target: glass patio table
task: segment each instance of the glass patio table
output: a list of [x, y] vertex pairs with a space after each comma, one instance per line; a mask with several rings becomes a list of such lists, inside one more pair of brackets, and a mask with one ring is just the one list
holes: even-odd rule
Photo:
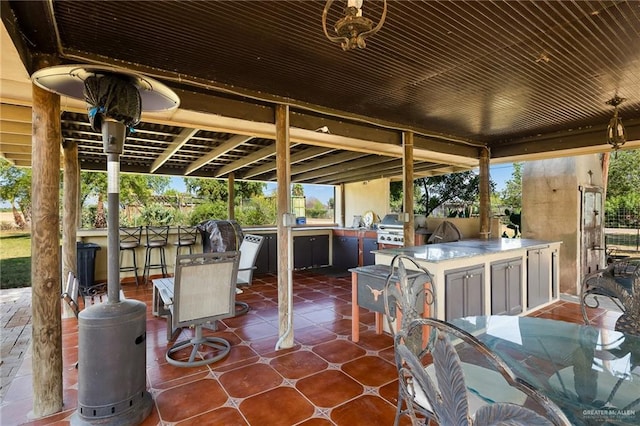
[[486, 345], [510, 367], [516, 376], [528, 382], [557, 404], [575, 425], [640, 425], [640, 336], [599, 328], [561, 321], [531, 317], [503, 316], [476, 316], [452, 320], [451, 323], [475, 336]]

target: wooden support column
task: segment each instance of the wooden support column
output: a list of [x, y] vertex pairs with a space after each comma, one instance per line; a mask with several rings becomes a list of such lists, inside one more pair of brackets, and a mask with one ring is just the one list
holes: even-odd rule
[[289, 107], [285, 105], [276, 105], [275, 109], [276, 139], [276, 165], [277, 187], [277, 208], [278, 288], [279, 346], [275, 349], [294, 347], [293, 319], [291, 294], [292, 288], [292, 271], [293, 267], [292, 244], [290, 232], [292, 227], [284, 225], [283, 216], [291, 213], [290, 198], [291, 185], [290, 164], [289, 112]]
[[403, 237], [405, 246], [415, 246], [414, 207], [414, 155], [413, 151], [414, 145], [414, 134], [411, 132], [403, 132], [403, 198], [404, 214], [408, 213], [408, 221], [404, 221], [404, 233]]
[[62, 233], [63, 237], [62, 248], [62, 284], [66, 283], [66, 278], [71, 271], [77, 276], [78, 275], [77, 262], [77, 248], [76, 244], [77, 230], [80, 216], [79, 211], [80, 189], [80, 169], [78, 159], [78, 148], [76, 142], [63, 142], [64, 161], [63, 178], [63, 220]]
[[235, 179], [235, 175], [232, 171], [228, 177], [228, 220], [235, 220], [235, 190], [234, 185]]
[[31, 272], [32, 302], [32, 332], [33, 416], [37, 418], [45, 416], [61, 411], [63, 404], [62, 356], [60, 280], [59, 197], [60, 145], [61, 141], [60, 96], [32, 84], [32, 187]]
[[[490, 239], [491, 234], [490, 223], [491, 212], [490, 195], [490, 175], [489, 171], [490, 159], [490, 150], [486, 147], [480, 149], [479, 172], [479, 179], [480, 215], [480, 238], [486, 240]], [[500, 230], [494, 230], [497, 232]]]

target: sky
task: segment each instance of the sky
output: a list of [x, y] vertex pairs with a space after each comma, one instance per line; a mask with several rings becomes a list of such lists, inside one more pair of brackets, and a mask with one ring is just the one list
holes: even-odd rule
[[[490, 174], [491, 178], [496, 184], [496, 191], [499, 192], [505, 189], [506, 181], [510, 179], [513, 173], [513, 167], [511, 163], [490, 166]], [[307, 198], [314, 197], [316, 198], [324, 204], [326, 204], [330, 198], [334, 197], [333, 187], [328, 185], [309, 185], [303, 184], [304, 189], [304, 193]], [[184, 192], [186, 191], [183, 178], [179, 177], [171, 177], [171, 188], [173, 188], [180, 192]], [[276, 189], [276, 184], [269, 182], [266, 186], [264, 193], [266, 196], [272, 194]]]

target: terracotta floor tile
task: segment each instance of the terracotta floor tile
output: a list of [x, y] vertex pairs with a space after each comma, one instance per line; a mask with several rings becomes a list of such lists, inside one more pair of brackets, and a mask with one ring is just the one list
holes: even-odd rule
[[172, 365], [165, 362], [152, 368], [147, 367], [147, 376], [152, 387], [157, 388], [164, 388], [169, 387], [163, 384], [167, 383], [171, 386], [175, 386], [179, 384], [191, 382], [203, 379], [209, 374], [209, 370], [206, 366], [185, 368]]
[[379, 351], [384, 350], [389, 348], [393, 348], [393, 339], [390, 334], [384, 333], [377, 335], [374, 330], [365, 330], [360, 332], [360, 338], [357, 344], [363, 348], [367, 350], [374, 351]]
[[251, 425], [290, 426], [303, 421], [313, 416], [315, 409], [313, 405], [296, 390], [290, 387], [280, 387], [246, 399], [239, 406], [240, 410]]
[[322, 310], [319, 310], [303, 313], [299, 315], [304, 318], [310, 321], [314, 324], [320, 324], [330, 322], [332, 322], [343, 319], [342, 315], [337, 313], [331, 309], [326, 309]]
[[248, 425], [241, 413], [236, 408], [225, 407], [214, 410], [205, 413], [177, 423], [176, 426], [217, 426], [230, 425], [237, 426]]
[[327, 362], [312, 352], [302, 350], [277, 357], [270, 361], [270, 365], [286, 378], [291, 379], [297, 379], [308, 376], [319, 371], [326, 369], [329, 366]]
[[363, 386], [341, 371], [337, 370], [326, 370], [299, 380], [296, 384], [296, 388], [310, 400], [315, 405], [321, 407], [333, 407], [338, 405], [361, 394], [364, 390]]
[[396, 407], [392, 405], [380, 397], [372, 395], [363, 395], [332, 410], [331, 418], [337, 426], [360, 426], [381, 425], [390, 425], [394, 422]]
[[296, 341], [297, 341], [304, 345], [315, 345], [321, 343], [327, 342], [333, 340], [337, 338], [336, 334], [324, 328], [315, 326], [297, 330], [294, 337]]
[[[276, 351], [275, 346], [279, 339], [278, 336], [274, 336], [263, 339], [254, 340], [250, 342], [250, 346], [259, 356], [270, 358], [286, 354], [287, 353], [298, 350], [301, 346], [299, 344], [295, 344], [292, 348], [283, 349]], [[297, 336], [297, 332], [295, 335]]]
[[278, 336], [278, 328], [275, 326], [266, 322], [258, 322], [260, 323], [250, 324], [238, 329], [234, 332], [242, 339], [246, 341], [251, 341], [255, 339], [259, 339], [271, 336]]
[[222, 374], [218, 379], [227, 392], [233, 398], [246, 398], [252, 395], [263, 392], [278, 386], [282, 383], [283, 377], [269, 365], [261, 363], [257, 363], [239, 368]]
[[366, 386], [377, 387], [392, 381], [398, 377], [395, 365], [388, 362], [376, 356], [366, 356], [346, 363], [341, 367], [343, 371], [361, 383]]
[[[342, 319], [336, 321], [320, 324], [320, 326], [334, 332], [338, 334], [351, 335], [352, 323], [351, 319]], [[363, 328], [361, 326], [361, 331]]]
[[313, 348], [313, 351], [331, 363], [343, 363], [362, 356], [367, 352], [350, 341], [344, 340], [336, 340], [318, 345]]
[[177, 422], [194, 416], [199, 414], [222, 406], [227, 401], [228, 396], [218, 381], [212, 378], [206, 378], [201, 380], [187, 384], [168, 389], [156, 395], [155, 399], [161, 419], [165, 422]]
[[297, 426], [333, 426], [334, 424], [333, 422], [329, 420], [324, 418], [320, 418], [316, 417], [317, 418], [312, 418], [301, 423]]
[[[208, 366], [189, 368], [174, 367], [166, 362], [165, 353], [171, 345], [166, 338], [167, 319], [153, 316], [150, 309], [151, 287], [130, 285], [122, 286], [128, 298], [147, 302], [147, 328], [146, 351], [147, 383], [155, 401], [153, 413], [143, 422], [143, 426], [176, 425], [298, 425], [313, 426], [336, 425], [384, 425], [393, 423], [398, 389], [392, 337], [387, 334], [376, 335], [374, 331], [374, 312], [359, 307], [360, 342], [351, 341], [351, 279], [325, 276], [315, 271], [294, 271], [294, 348], [275, 351], [278, 338], [278, 300], [277, 277], [273, 274], [254, 277], [254, 285], [245, 289], [238, 299], [250, 303], [251, 309], [248, 314], [220, 321], [218, 331], [204, 329], [203, 334], [223, 337], [231, 342], [231, 353], [224, 359]], [[1, 425], [68, 425], [77, 404], [78, 371], [73, 367], [78, 355], [78, 320], [71, 318], [63, 320], [63, 378], [65, 411], [30, 423], [26, 416], [32, 409], [32, 360], [30, 354], [26, 355], [0, 406]], [[562, 301], [539, 309], [533, 315], [582, 323], [582, 313], [576, 303]], [[618, 314], [595, 309], [594, 322], [614, 327]], [[193, 329], [185, 328], [176, 340], [183, 340], [193, 336]], [[400, 422], [402, 426], [411, 424], [405, 415]], [[545, 371], [550, 367], [541, 365]]]

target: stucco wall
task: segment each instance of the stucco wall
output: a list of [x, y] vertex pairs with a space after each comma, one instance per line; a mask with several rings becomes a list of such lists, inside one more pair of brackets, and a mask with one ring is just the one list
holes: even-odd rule
[[[523, 167], [522, 184], [522, 237], [542, 240], [561, 241], [559, 273], [560, 279], [560, 291], [564, 293], [577, 294], [582, 273], [580, 270], [581, 242], [580, 228], [581, 186], [602, 186], [602, 172], [598, 154], [592, 155], [526, 162]], [[588, 176], [591, 170], [592, 176]]]
[[366, 211], [371, 210], [375, 213], [382, 219], [385, 214], [389, 213], [390, 187], [390, 180], [385, 178], [362, 182], [352, 183], [344, 185], [345, 195], [345, 226], [350, 227], [352, 224], [354, 215], [363, 215]]

